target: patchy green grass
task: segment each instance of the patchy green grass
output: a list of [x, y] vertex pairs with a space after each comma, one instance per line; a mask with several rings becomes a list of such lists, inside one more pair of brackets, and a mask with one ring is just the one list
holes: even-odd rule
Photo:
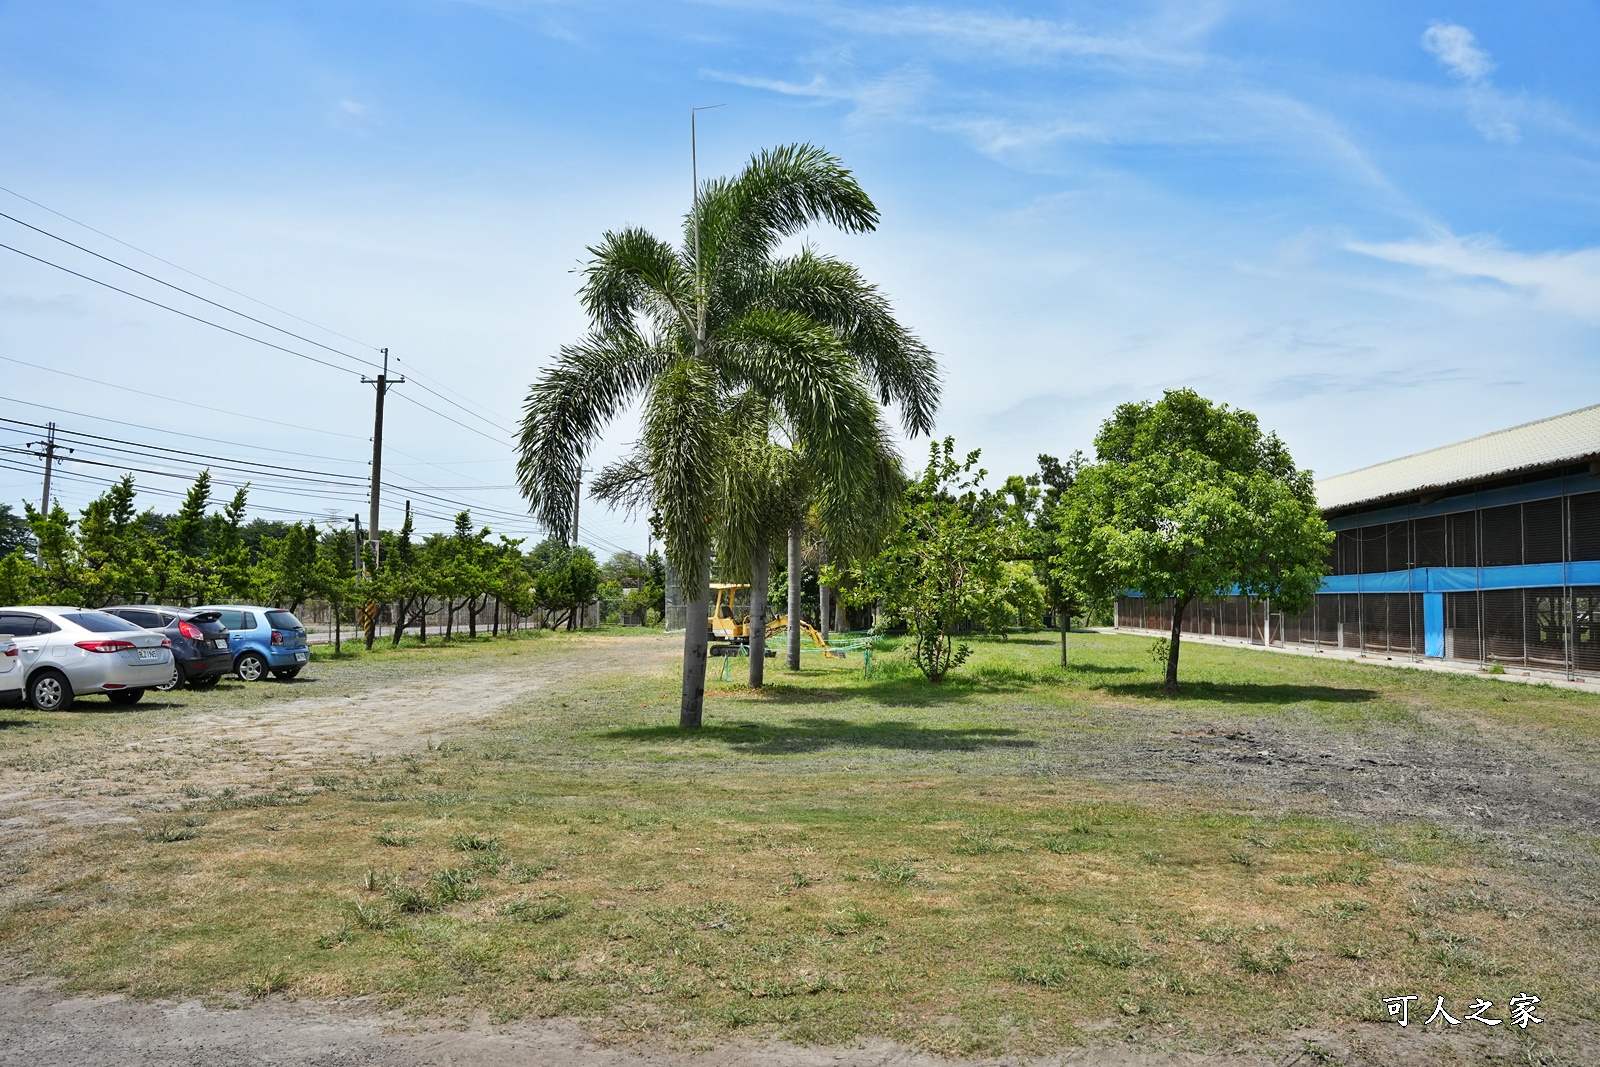
[[[940, 687], [925, 682], [889, 649], [867, 679], [858, 664], [814, 661], [760, 693], [714, 681], [702, 732], [678, 732], [674, 680], [664, 670], [582, 669], [446, 744], [380, 758], [332, 757], [269, 782], [172, 794], [168, 813], [133, 828], [62, 833], [11, 881], [0, 934], [28, 967], [77, 987], [148, 995], [372, 995], [407, 1011], [595, 1018], [623, 1032], [717, 1041], [735, 1032], [827, 1043], [878, 1033], [948, 1054], [1042, 1050], [1124, 1037], [1218, 1048], [1311, 1027], [1338, 1029], [1385, 1022], [1380, 997], [1402, 992], [1464, 1001], [1535, 991], [1561, 1019], [1594, 1022], [1600, 941], [1592, 897], [1552, 891], [1495, 845], [1420, 821], [1345, 821], [1282, 796], [1267, 804], [1179, 779], [1124, 784], [1058, 761], [1068, 751], [1171, 768], [1150, 742], [1206, 721], [1290, 723], [1313, 738], [1430, 737], [1449, 730], [1528, 731], [1582, 755], [1594, 741], [1600, 700], [1565, 691], [1208, 646], [1185, 647], [1183, 695], [1166, 698], [1140, 638], [1074, 634], [1070, 668], [1056, 666], [1053, 635], [976, 642], [972, 664]], [[402, 684], [408, 670], [482, 675], [519, 668], [506, 646], [542, 652], [571, 639], [393, 654], [381, 684]], [[319, 664], [329, 690], [357, 692], [375, 683], [370, 662]], [[0, 732], [0, 761], [15, 756], [17, 730]], [[181, 710], [151, 715], [152, 728], [168, 728]], [[1575, 834], [1572, 850], [1594, 852], [1593, 838]], [[64, 718], [39, 730], [89, 729]]]

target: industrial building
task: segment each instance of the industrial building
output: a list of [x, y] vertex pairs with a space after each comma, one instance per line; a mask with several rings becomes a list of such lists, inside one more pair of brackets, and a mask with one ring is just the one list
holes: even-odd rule
[[[1323, 585], [1310, 611], [1286, 617], [1268, 602], [1236, 596], [1191, 603], [1184, 613], [1182, 631], [1266, 644], [1349, 650], [1368, 655], [1558, 672], [1572, 678], [1600, 672], [1600, 404], [1318, 481], [1317, 499], [1335, 536]], [[1116, 604], [1117, 627], [1170, 631], [1173, 602], [1128, 596]]]

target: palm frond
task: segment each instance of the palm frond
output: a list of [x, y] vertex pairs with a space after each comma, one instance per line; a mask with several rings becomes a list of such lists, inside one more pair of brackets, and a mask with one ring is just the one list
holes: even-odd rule
[[681, 586], [688, 590], [706, 581], [705, 566], [719, 504], [723, 453], [720, 448], [724, 409], [722, 389], [708, 364], [692, 359], [679, 359], [658, 374], [644, 406], [640, 448], [649, 458], [652, 501], [661, 514], [667, 560], [678, 572]]
[[725, 328], [715, 357], [720, 369], [772, 399], [797, 444], [820, 474], [847, 494], [861, 482], [883, 435], [878, 408], [857, 365], [849, 358], [833, 331], [795, 312], [756, 308]]
[[695, 291], [688, 270], [670, 245], [638, 227], [607, 232], [598, 244], [588, 249], [590, 258], [579, 295], [595, 329], [613, 332], [633, 327], [637, 315], [647, 315], [658, 329], [667, 329], [670, 321], [681, 328], [690, 328]]
[[601, 469], [588, 487], [590, 495], [614, 508], [618, 508], [631, 517], [653, 507], [652, 483], [648, 455], [641, 449], [636, 449], [631, 455]]
[[929, 348], [898, 322], [887, 298], [850, 263], [817, 254], [807, 247], [797, 255], [778, 260], [760, 275], [758, 299], [773, 306], [797, 311], [832, 328], [877, 389], [883, 403], [898, 403], [905, 429], [912, 434], [930, 434], [940, 398], [941, 384], [937, 362]]
[[563, 347], [559, 356], [530, 390], [526, 400], [519, 441], [518, 482], [534, 516], [555, 536], [564, 538], [570, 530], [571, 506], [579, 481], [582, 462], [592, 442], [607, 422], [642, 392], [673, 356], [660, 344], [627, 329], [591, 335], [579, 344]]

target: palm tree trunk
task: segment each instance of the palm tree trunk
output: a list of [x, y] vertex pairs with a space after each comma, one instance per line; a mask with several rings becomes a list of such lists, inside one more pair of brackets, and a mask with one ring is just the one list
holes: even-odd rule
[[749, 639], [749, 664], [748, 677], [750, 687], [760, 689], [764, 683], [764, 668], [766, 645], [766, 627], [768, 619], [768, 590], [770, 566], [770, 546], [764, 542], [757, 549], [751, 566], [751, 603], [748, 627]]
[[695, 599], [687, 605], [680, 711], [680, 729], [698, 729], [702, 726], [703, 705], [708, 657], [710, 595], [709, 580], [709, 548], [702, 560], [700, 578], [696, 584]]
[[801, 526], [796, 524], [790, 527], [788, 538], [788, 586], [787, 609], [788, 625], [786, 637], [787, 664], [789, 671], [801, 670], [800, 634], [801, 591], [803, 579], [801, 561]]
[[825, 540], [820, 544], [819, 561], [819, 630], [824, 644], [829, 643], [831, 626], [832, 589], [822, 584], [820, 580], [820, 567], [828, 562], [827, 557], [827, 545]]

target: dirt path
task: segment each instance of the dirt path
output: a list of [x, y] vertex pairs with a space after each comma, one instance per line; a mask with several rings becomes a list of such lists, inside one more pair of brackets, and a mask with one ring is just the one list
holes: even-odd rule
[[[422, 666], [413, 674], [381, 687], [275, 700], [243, 707], [224, 707], [71, 733], [32, 761], [38, 766], [6, 768], [0, 780], [0, 855], [44, 842], [52, 825], [88, 826], [135, 823], [137, 810], [170, 806], [184, 791], [210, 793], [226, 788], [246, 791], [355, 757], [395, 755], [420, 750], [483, 724], [512, 704], [579, 674], [586, 677], [670, 661], [677, 650], [672, 641], [654, 638], [575, 641], [556, 650], [514, 658], [502, 657], [435, 669]], [[185, 692], [171, 699], [204, 708], [210, 695]]]
[[[888, 1041], [866, 1040], [847, 1047], [800, 1046], [779, 1042], [735, 1042], [697, 1053], [654, 1046], [610, 1047], [574, 1020], [534, 1020], [496, 1028], [483, 1023], [454, 1026], [378, 1012], [366, 1001], [335, 1003], [267, 999], [229, 1008], [209, 1008], [197, 1001], [138, 1002], [121, 996], [75, 996], [38, 984], [0, 985], [0, 1067], [215, 1067], [577, 1067], [957, 1067], [957, 1063]], [[1039, 1059], [1002, 1058], [958, 1061], [960, 1067], [1313, 1067], [1331, 1053], [1341, 1062], [1406, 1067], [1464, 1062], [1488, 1050], [1492, 1043], [1475, 1035], [1426, 1035], [1415, 1041], [1393, 1027], [1366, 1027], [1357, 1036], [1307, 1032], [1286, 1034], [1258, 1050], [1219, 1055], [1119, 1047], [1076, 1050]], [[1322, 1055], [1305, 1053], [1306, 1040]]]

